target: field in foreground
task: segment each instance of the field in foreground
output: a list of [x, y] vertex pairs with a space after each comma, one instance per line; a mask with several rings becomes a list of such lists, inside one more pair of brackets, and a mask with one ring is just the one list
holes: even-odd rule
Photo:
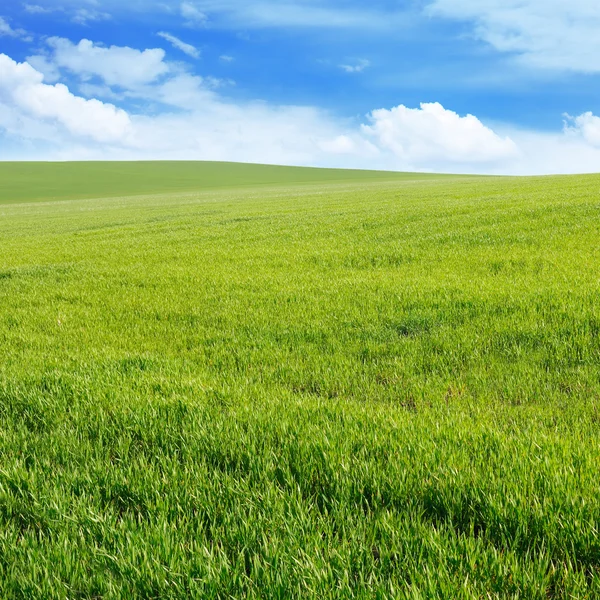
[[178, 191], [157, 195], [47, 202], [37, 187], [29, 195], [17, 168], [3, 172], [0, 214], [0, 598], [438, 598], [600, 598], [600, 176], [527, 179], [439, 178], [360, 179], [296, 184]]

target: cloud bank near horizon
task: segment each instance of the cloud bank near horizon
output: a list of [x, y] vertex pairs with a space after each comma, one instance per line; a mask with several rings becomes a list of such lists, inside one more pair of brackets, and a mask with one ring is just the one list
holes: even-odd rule
[[232, 101], [223, 93], [224, 82], [190, 73], [182, 64], [168, 61], [161, 47], [142, 50], [117, 46], [107, 47], [85, 39], [76, 44], [65, 38], [49, 37], [44, 50], [20, 63], [0, 53], [0, 130], [3, 134], [0, 159], [28, 158], [50, 160], [118, 159], [221, 160], [262, 163], [378, 169], [503, 174], [534, 174], [600, 171], [600, 118], [589, 112], [566, 119], [564, 127], [553, 133], [514, 130], [502, 125], [488, 126], [475, 116], [459, 114], [433, 101], [416, 107], [399, 106], [374, 109], [362, 119], [342, 119], [316, 107], [283, 105], [262, 101]]

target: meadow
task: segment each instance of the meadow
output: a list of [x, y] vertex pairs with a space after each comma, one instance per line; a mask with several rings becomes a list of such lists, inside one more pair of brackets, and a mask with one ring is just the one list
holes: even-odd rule
[[588, 599], [600, 598], [600, 177], [495, 178], [303, 170], [220, 164], [7, 164], [0, 165], [0, 597], [28, 599], [335, 598], [462, 599]]

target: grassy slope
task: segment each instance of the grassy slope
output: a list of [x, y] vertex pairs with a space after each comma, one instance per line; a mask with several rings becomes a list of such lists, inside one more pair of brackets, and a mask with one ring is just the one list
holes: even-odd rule
[[371, 182], [129, 198], [2, 206], [0, 217], [0, 597], [47, 598], [600, 598], [600, 446], [600, 317], [599, 176], [545, 179], [477, 179]]
[[93, 198], [107, 198], [133, 195], [178, 193], [202, 190], [244, 188], [272, 185], [316, 184], [340, 182], [387, 181], [425, 179], [437, 176], [419, 174], [288, 167], [210, 162], [120, 162], [116, 163], [96, 162], [72, 163], [20, 163], [0, 162], [0, 204], [12, 203]]

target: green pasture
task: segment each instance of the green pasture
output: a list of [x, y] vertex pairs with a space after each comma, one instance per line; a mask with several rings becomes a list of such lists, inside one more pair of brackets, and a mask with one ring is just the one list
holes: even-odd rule
[[422, 174], [351, 170], [306, 168], [230, 163], [204, 162], [132, 162], [22, 163], [0, 162], [0, 204], [60, 200], [111, 198], [115, 197], [182, 193], [221, 189], [255, 188], [264, 186], [281, 185], [290, 186], [294, 185], [411, 180], [432, 178], [432, 175]]
[[600, 599], [600, 176], [514, 179], [329, 171], [209, 164], [7, 164], [0, 165], [0, 598], [47, 599], [313, 598], [320, 599]]

